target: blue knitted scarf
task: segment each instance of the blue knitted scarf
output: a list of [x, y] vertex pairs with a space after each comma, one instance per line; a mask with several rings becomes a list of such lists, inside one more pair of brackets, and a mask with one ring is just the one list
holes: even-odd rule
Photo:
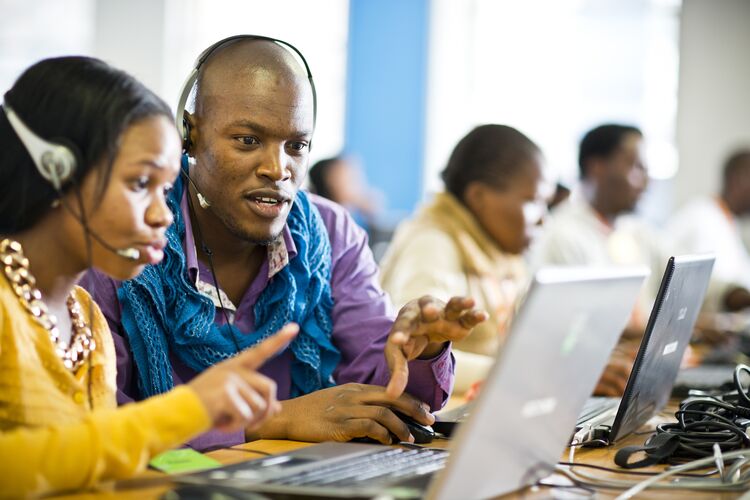
[[[212, 300], [199, 293], [189, 279], [183, 246], [185, 226], [180, 206], [184, 185], [181, 175], [166, 201], [174, 216], [174, 223], [167, 231], [167, 244], [163, 261], [158, 265], [150, 265], [136, 278], [123, 282], [118, 291], [122, 312], [122, 324], [128, 336], [139, 377], [139, 388], [144, 398], [169, 391], [174, 384], [169, 356], [170, 349], [189, 367], [198, 372], [237, 354], [231, 325], [218, 326], [214, 321], [216, 309]], [[292, 321], [300, 324], [300, 332], [290, 346], [293, 357], [291, 369], [291, 397], [303, 395], [334, 384], [332, 374], [340, 359], [340, 351], [331, 343], [333, 302], [330, 289], [331, 249], [327, 232], [317, 208], [313, 206], [305, 193], [300, 191], [295, 198], [287, 222], [298, 253], [283, 269], [273, 276], [254, 307], [256, 330], [245, 334], [234, 331], [234, 336], [242, 349], [255, 345]]]

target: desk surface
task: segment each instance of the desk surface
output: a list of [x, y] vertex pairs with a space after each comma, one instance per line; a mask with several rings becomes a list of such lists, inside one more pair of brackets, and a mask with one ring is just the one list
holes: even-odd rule
[[[100, 498], [104, 496], [108, 498], [142, 500], [160, 497], [173, 486], [168, 475], [149, 470], [137, 478], [102, 485], [94, 492], [54, 497], [59, 499], [86, 498]], [[262, 457], [266, 454], [277, 454], [312, 445], [312, 443], [288, 441], [260, 440], [228, 449], [217, 450], [206, 454], [225, 464], [229, 464]], [[575, 453], [575, 462], [593, 464], [608, 467], [614, 467], [614, 455], [619, 448], [627, 445], [642, 444], [646, 437], [643, 433], [631, 435], [616, 446], [603, 448], [578, 449]], [[647, 498], [662, 499], [684, 497], [699, 499], [731, 499], [739, 497], [739, 493], [718, 494], [714, 492], [696, 493], [683, 490], [676, 491], [664, 490], [650, 490], [636, 498]], [[520, 492], [504, 496], [503, 498], [550, 498], [550, 488], [546, 487], [526, 488]], [[597, 477], [612, 479], [639, 479], [638, 476], [625, 475], [598, 470], [580, 468]], [[614, 498], [622, 491], [598, 489], [595, 498]], [[450, 440], [436, 440], [429, 446], [440, 447], [449, 447]], [[658, 466], [637, 470], [642, 471], [661, 471], [663, 467]], [[586, 498], [585, 491], [575, 490], [579, 494], [567, 498]], [[560, 460], [568, 461], [570, 449], [566, 449]], [[254, 449], [264, 453], [254, 453]]]

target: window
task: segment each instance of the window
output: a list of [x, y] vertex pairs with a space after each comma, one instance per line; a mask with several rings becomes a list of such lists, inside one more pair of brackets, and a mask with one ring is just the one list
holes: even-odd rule
[[441, 187], [438, 176], [456, 142], [474, 126], [484, 123], [501, 123], [516, 127], [538, 143], [544, 152], [551, 172], [567, 183], [575, 183], [578, 174], [577, 149], [579, 140], [588, 129], [605, 122], [614, 121], [635, 124], [644, 130], [650, 174], [654, 179], [669, 179], [678, 171], [674, 129], [677, 104], [679, 0], [644, 0], [629, 2], [613, 0], [473, 0], [465, 2], [434, 0], [431, 39], [429, 109], [426, 145], [426, 190], [433, 191]]

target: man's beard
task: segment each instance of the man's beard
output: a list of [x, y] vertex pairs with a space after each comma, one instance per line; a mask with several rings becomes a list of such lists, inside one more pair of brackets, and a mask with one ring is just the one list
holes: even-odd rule
[[240, 240], [257, 245], [264, 246], [268, 246], [279, 238], [283, 229], [281, 229], [274, 234], [269, 235], [261, 234], [253, 234], [242, 229], [240, 225], [236, 223], [234, 219], [230, 216], [219, 216], [219, 218], [230, 233], [235, 237]]

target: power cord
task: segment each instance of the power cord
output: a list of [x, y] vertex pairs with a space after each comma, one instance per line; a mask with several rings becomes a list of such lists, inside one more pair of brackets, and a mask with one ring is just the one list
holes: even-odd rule
[[267, 452], [259, 450], [240, 447], [241, 446], [230, 446], [232, 447], [224, 448], [225, 449], [229, 449], [231, 450], [244, 452], [263, 455], [266, 456], [273, 456], [274, 454]]
[[[670, 468], [662, 473], [655, 474], [643, 481], [624, 480], [588, 474], [579, 468], [557, 466], [557, 471], [578, 485], [600, 489], [614, 489], [627, 490], [617, 499], [628, 499], [648, 488], [675, 490], [687, 490], [733, 492], [746, 491], [750, 485], [750, 469], [749, 465], [750, 449], [732, 451], [721, 456], [722, 461], [732, 460], [735, 465], [724, 473], [724, 477], [683, 477], [686, 472], [695, 469], [702, 469], [712, 465], [716, 465], [716, 457], [709, 457]], [[680, 476], [669, 482], [663, 482], [674, 476]]]
[[[723, 453], [750, 448], [750, 437], [747, 432], [750, 421], [750, 399], [745, 388], [741, 382], [742, 373], [750, 374], [750, 366], [738, 365], [735, 370], [734, 377], [736, 391], [710, 397], [694, 397], [684, 400], [675, 414], [677, 422], [657, 424], [656, 431], [645, 442], [643, 446], [627, 446], [618, 451], [615, 457], [615, 463], [619, 466], [627, 469], [653, 465], [658, 463], [680, 464], [715, 455], [715, 446]], [[646, 452], [646, 458], [636, 462], [630, 462], [631, 456]]]
[[[213, 261], [213, 253], [206, 243], [202, 235], [201, 227], [196, 214], [189, 190], [189, 186], [186, 186], [186, 195], [189, 211], [192, 216], [191, 223], [194, 223], [196, 231], [202, 250], [207, 257], [210, 270], [220, 309], [230, 333], [231, 338], [237, 353], [241, 352], [242, 350], [237, 339], [234, 326], [230, 321], [221, 297], [222, 292], [219, 286], [214, 264]], [[195, 185], [187, 172], [182, 169], [181, 174], [185, 176], [188, 180], [190, 185]]]
[[[675, 414], [677, 422], [658, 425], [655, 432], [646, 441], [644, 446], [626, 447], [618, 451], [614, 462], [623, 469], [613, 469], [596, 465], [575, 462], [573, 446], [568, 462], [559, 462], [557, 470], [580, 487], [619, 489], [627, 490], [618, 499], [629, 499], [649, 488], [670, 489], [685, 489], [705, 491], [743, 491], [750, 487], [750, 437], [747, 432], [750, 422], [750, 395], [742, 380], [742, 375], [750, 375], [750, 367], [738, 364], [734, 373], [735, 390], [718, 396], [690, 398], [682, 402]], [[594, 469], [623, 474], [650, 476], [645, 480], [637, 482], [593, 475], [580, 469]], [[631, 469], [665, 462], [674, 465], [661, 473], [639, 472]], [[627, 460], [632, 454], [646, 452], [647, 459], [632, 463]], [[715, 468], [705, 472], [693, 473], [687, 472], [697, 469], [704, 469], [712, 464]], [[586, 436], [586, 429], [581, 429], [580, 439]], [[579, 439], [579, 446], [586, 442]]]
[[[630, 470], [631, 469], [614, 468], [583, 462], [566, 462], [558, 462], [558, 465], [570, 467], [581, 467], [605, 471], [607, 472], [627, 475], [648, 476], [654, 476], [659, 474], [659, 472], [653, 472]], [[682, 473], [677, 475], [684, 477], [704, 478], [712, 476], [720, 471], [717, 469], [713, 469], [703, 473]]]

